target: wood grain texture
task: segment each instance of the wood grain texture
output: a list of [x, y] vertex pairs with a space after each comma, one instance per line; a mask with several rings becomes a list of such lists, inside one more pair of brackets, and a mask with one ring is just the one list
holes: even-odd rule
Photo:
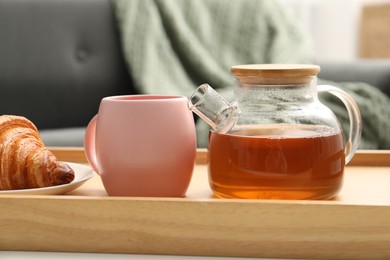
[[[99, 252], [182, 255], [193, 255], [322, 259], [390, 259], [390, 153], [386, 151], [359, 151], [353, 166], [346, 167], [344, 185], [340, 193], [334, 200], [318, 201], [244, 200], [214, 198], [208, 185], [207, 168], [207, 150], [198, 150], [198, 161], [186, 198], [157, 198], [107, 197], [98, 174], [78, 189], [65, 196], [26, 196], [6, 195], [0, 196], [0, 250], [23, 250], [85, 252]], [[75, 153], [68, 149], [54, 148], [61, 160], [75, 158], [82, 161], [82, 148]], [[370, 165], [365, 155], [371, 156], [375, 163]], [[365, 165], [359, 167], [359, 162]]]
[[88, 163], [85, 153], [84, 148], [82, 147], [48, 147], [48, 148], [59, 160], [72, 162], [79, 163]]
[[390, 35], [389, 31], [390, 19], [390, 3], [383, 3], [379, 4], [372, 4], [364, 6], [362, 13], [360, 33], [360, 57], [365, 58], [390, 58]]
[[386, 207], [320, 204], [300, 202], [291, 203], [281, 202], [266, 202], [242, 201], [232, 200], [228, 201], [216, 200], [202, 201], [178, 199], [144, 199], [130, 200], [122, 198], [100, 198], [76, 197], [71, 200], [61, 197], [37, 197], [26, 199], [7, 197], [0, 200], [1, 216], [0, 250], [34, 250], [84, 252], [105, 252], [159, 254], [262, 257], [325, 259], [367, 259], [390, 258], [390, 208]]

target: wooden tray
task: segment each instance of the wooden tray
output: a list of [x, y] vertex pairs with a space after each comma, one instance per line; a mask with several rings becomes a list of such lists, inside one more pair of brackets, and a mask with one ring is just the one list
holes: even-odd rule
[[[64, 251], [71, 252], [105, 252], [151, 254], [192, 255], [327, 259], [390, 259], [390, 151], [359, 151], [350, 165], [346, 168], [344, 186], [339, 196], [334, 200], [326, 201], [295, 201], [218, 199], [214, 198], [208, 186], [206, 165], [207, 159], [207, 150], [199, 150], [194, 175], [186, 198], [151, 198], [107, 197], [99, 177], [95, 176], [81, 187], [65, 196], [50, 196], [4, 195], [0, 196], [0, 250]], [[84, 152], [81, 148], [51, 148], [60, 160], [86, 163]]]

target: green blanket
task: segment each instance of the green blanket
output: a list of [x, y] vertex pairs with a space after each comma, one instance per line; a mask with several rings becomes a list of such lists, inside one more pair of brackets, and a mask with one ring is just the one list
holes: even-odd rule
[[[113, 0], [121, 36], [124, 55], [136, 88], [142, 93], [177, 94], [189, 96], [198, 85], [207, 82], [228, 99], [232, 99], [233, 89], [233, 78], [230, 72], [231, 65], [258, 63], [311, 63], [313, 54], [309, 39], [300, 29], [294, 17], [274, 0], [241, 0], [237, 1], [219, 0]], [[335, 84], [352, 94], [361, 108], [364, 125], [363, 138], [359, 149], [381, 149], [390, 148], [390, 112], [387, 108], [390, 99], [373, 87], [365, 84], [343, 83], [345, 84]], [[327, 96], [323, 98], [324, 103], [332, 108], [342, 123], [344, 131], [348, 132], [347, 113], [337, 100]], [[197, 124], [198, 146], [203, 147], [207, 146], [208, 127], [199, 119]]]

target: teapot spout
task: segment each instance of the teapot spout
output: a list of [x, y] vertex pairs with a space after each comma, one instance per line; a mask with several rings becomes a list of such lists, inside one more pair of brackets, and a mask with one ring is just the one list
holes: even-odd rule
[[210, 125], [213, 130], [218, 133], [225, 133], [229, 131], [236, 123], [239, 117], [240, 113], [239, 107], [235, 103], [231, 104], [222, 96], [213, 89], [210, 85], [206, 84], [202, 84], [194, 92], [189, 99], [188, 106], [193, 112]]

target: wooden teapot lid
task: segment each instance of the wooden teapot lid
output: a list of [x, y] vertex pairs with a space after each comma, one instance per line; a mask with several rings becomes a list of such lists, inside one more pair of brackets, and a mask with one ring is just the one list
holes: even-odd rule
[[248, 64], [246, 65], [240, 65], [232, 66], [231, 69], [232, 74], [236, 76], [248, 76], [269, 77], [295, 77], [317, 75], [321, 69], [318, 65], [302, 64]]
[[316, 65], [304, 64], [249, 64], [245, 65], [237, 65], [231, 67], [231, 73], [245, 83], [249, 83], [270, 84], [274, 83], [277, 84], [286, 83], [286, 84], [290, 83], [294, 84], [301, 83], [305, 83], [309, 81], [311, 77], [316, 75], [320, 72], [320, 67]]

